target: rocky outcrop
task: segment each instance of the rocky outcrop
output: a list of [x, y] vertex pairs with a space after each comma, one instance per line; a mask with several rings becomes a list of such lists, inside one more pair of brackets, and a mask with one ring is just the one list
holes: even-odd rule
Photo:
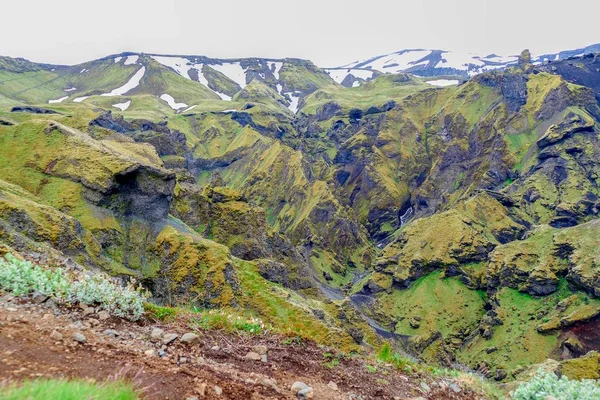
[[540, 139], [538, 139], [537, 143], [540, 148], [543, 148], [561, 141], [578, 132], [589, 131], [593, 131], [595, 123], [593, 119], [589, 115], [583, 114], [581, 115], [570, 112], [563, 119], [560, 123], [552, 125], [548, 129]]
[[44, 108], [29, 106], [16, 106], [11, 108], [11, 112], [20, 112], [36, 114], [61, 114], [61, 113], [54, 110]]

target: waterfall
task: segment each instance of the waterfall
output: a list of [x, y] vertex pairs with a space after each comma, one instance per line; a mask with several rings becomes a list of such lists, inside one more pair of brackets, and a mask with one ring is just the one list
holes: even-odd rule
[[412, 216], [413, 214], [413, 208], [411, 205], [406, 211], [400, 218], [400, 227], [404, 226]]

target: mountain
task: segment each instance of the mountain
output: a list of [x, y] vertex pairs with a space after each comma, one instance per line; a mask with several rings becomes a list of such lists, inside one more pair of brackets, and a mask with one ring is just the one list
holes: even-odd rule
[[[370, 80], [382, 73], [389, 73], [394, 74], [403, 72], [412, 73], [419, 76], [426, 76], [455, 75], [463, 77], [473, 76], [480, 73], [497, 69], [502, 69], [517, 63], [518, 55], [501, 56], [496, 54], [482, 55], [452, 51], [424, 49], [407, 49], [396, 52], [377, 56], [361, 61], [357, 61], [335, 68], [325, 68], [331, 77], [339, 83], [345, 86], [358, 86], [361, 82]], [[594, 44], [584, 48], [562, 51], [558, 53], [537, 55], [531, 60], [535, 64], [541, 64], [551, 61], [562, 60], [572, 57], [577, 57], [600, 51], [600, 44]]]
[[248, 311], [282, 331], [352, 352], [364, 352], [388, 339], [401, 351], [428, 363], [480, 371], [491, 378], [504, 382], [521, 379], [550, 357], [556, 360], [554, 367], [576, 378], [597, 376], [599, 343], [587, 334], [596, 330], [600, 313], [599, 247], [600, 65], [599, 53], [536, 64], [525, 50], [515, 64], [468, 76], [422, 77], [409, 73], [376, 73], [356, 87], [346, 87], [309, 61], [257, 59], [216, 60], [203, 57], [125, 53], [73, 66], [44, 65], [5, 57], [0, 59], [0, 241], [18, 253], [67, 257], [82, 268], [101, 270], [122, 278], [134, 277], [151, 290], [156, 304]]

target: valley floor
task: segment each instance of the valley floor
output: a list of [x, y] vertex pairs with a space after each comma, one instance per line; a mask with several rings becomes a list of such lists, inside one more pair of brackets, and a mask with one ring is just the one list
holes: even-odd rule
[[[390, 365], [377, 363], [368, 368], [364, 358], [338, 356], [331, 350], [306, 342], [291, 343], [284, 338], [271, 335], [252, 336], [231, 334], [220, 331], [199, 331], [197, 342], [187, 345], [178, 340], [190, 328], [180, 321], [160, 323], [146, 319], [133, 323], [114, 318], [100, 320], [104, 316], [89, 309], [67, 309], [54, 305], [51, 300], [38, 305], [32, 300], [5, 295], [0, 297], [0, 379], [15, 382], [28, 379], [47, 378], [80, 378], [100, 381], [119, 378], [131, 381], [146, 399], [191, 399], [195, 398], [264, 399], [285, 399], [297, 397], [289, 390], [294, 382], [301, 381], [312, 387], [315, 399], [480, 399], [480, 395], [460, 386], [466, 384], [456, 379], [399, 372]], [[151, 342], [151, 332], [156, 328], [180, 335], [178, 339], [167, 345]], [[257, 346], [266, 346], [267, 361], [249, 359], [249, 352], [257, 350]]]

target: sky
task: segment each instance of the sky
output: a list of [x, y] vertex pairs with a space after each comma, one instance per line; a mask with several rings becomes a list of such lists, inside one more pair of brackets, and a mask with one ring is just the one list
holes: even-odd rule
[[0, 55], [25, 58], [38, 62], [61, 64], [75, 64], [125, 51], [167, 54], [203, 55], [218, 58], [255, 57], [283, 58], [290, 57], [309, 59], [321, 67], [336, 66], [408, 48], [444, 49], [481, 54], [513, 55], [528, 47], [534, 54], [558, 52], [600, 42], [600, 33], [596, 20], [600, 12], [600, 1], [588, 0], [490, 0], [254, 0], [105, 0], [93, 2], [82, 0], [30, 0], [5, 2], [2, 6], [3, 17], [0, 26]]

